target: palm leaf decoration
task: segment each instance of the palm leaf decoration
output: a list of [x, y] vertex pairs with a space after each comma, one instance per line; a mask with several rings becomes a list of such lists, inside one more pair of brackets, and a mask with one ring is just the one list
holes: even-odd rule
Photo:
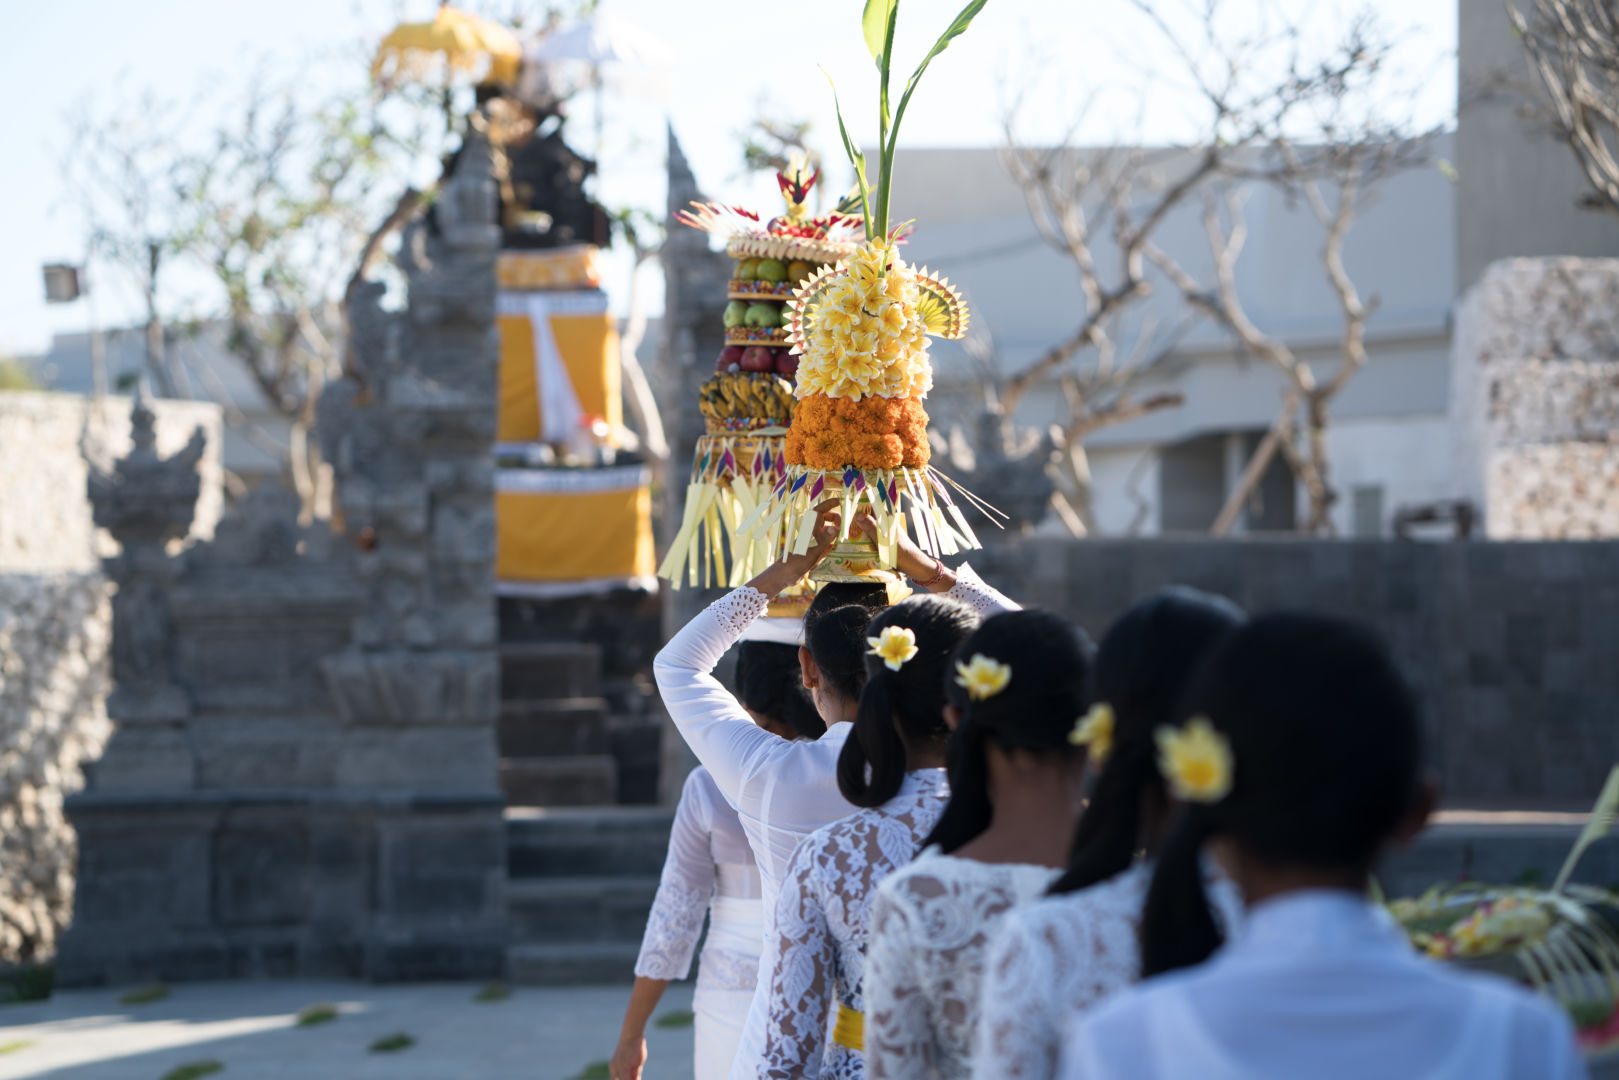
[[915, 272], [921, 295], [917, 308], [929, 335], [949, 340], [958, 340], [965, 335], [969, 319], [968, 308], [958, 292], [946, 279], [934, 277], [925, 267]]
[[1611, 771], [1585, 826], [1566, 859], [1552, 887], [1554, 893], [1563, 891], [1576, 864], [1590, 845], [1610, 831], [1619, 815], [1619, 764]]

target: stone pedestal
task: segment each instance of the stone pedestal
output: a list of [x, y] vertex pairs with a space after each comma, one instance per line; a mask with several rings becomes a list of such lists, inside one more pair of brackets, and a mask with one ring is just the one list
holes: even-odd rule
[[299, 527], [297, 499], [273, 484], [262, 485], [220, 522], [214, 539], [175, 555], [167, 549], [187, 531], [197, 493], [197, 447], [163, 460], [137, 432], [135, 453], [89, 484], [98, 520], [123, 547], [106, 568], [114, 581], [112, 739], [68, 810], [80, 840], [77, 910], [57, 963], [63, 985], [255, 975], [343, 975], [384, 979], [489, 978], [504, 970], [507, 931], [503, 802], [495, 776], [498, 692], [491, 453], [496, 411], [495, 257], [499, 242], [489, 150], [474, 133], [435, 206], [434, 222], [409, 225], [401, 250], [410, 301], [402, 314], [383, 312], [379, 284], [351, 299], [351, 376], [330, 386], [319, 403], [317, 433], [335, 472], [341, 527]]
[[1512, 259], [1493, 264], [1458, 304], [1452, 371], [1453, 428], [1457, 437], [1458, 487], [1483, 514], [1486, 535], [1491, 539], [1552, 540], [1619, 537], [1619, 259]]

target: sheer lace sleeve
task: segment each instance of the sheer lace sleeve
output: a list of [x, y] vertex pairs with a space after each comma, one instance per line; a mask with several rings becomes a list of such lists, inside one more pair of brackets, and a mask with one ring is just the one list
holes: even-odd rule
[[875, 1080], [933, 1076], [937, 1058], [927, 1011], [926, 991], [916, 964], [914, 933], [921, 928], [912, 926], [911, 913], [886, 889], [879, 888], [872, 909], [872, 935], [868, 948], [865, 985], [865, 1050], [867, 1075]]
[[1018, 913], [1011, 913], [992, 940], [985, 966], [974, 1047], [974, 1080], [1054, 1080], [1062, 1033], [1054, 1002], [1058, 992], [1052, 965], [1055, 945]]
[[766, 959], [773, 957], [769, 986], [764, 1056], [758, 1074], [761, 1080], [810, 1080], [821, 1075], [834, 982], [835, 946], [817, 880], [814, 836], [799, 846], [791, 861], [781, 889], [776, 910], [776, 941], [766, 947]]
[[710, 841], [710, 827], [698, 789], [698, 772], [688, 776], [677, 806], [660, 883], [649, 915], [634, 973], [639, 977], [668, 980], [685, 979], [688, 973], [715, 887], [715, 873]]
[[747, 776], [783, 741], [755, 725], [739, 702], [712, 674], [713, 668], [749, 625], [768, 608], [768, 598], [751, 587], [742, 587], [709, 605], [670, 640], [655, 658], [654, 672], [662, 700], [678, 730], [712, 777], [725, 799], [740, 810]]
[[957, 582], [944, 595], [968, 606], [986, 619], [993, 615], [1008, 611], [1019, 610], [1020, 606], [983, 581], [969, 564], [964, 563], [956, 570]]

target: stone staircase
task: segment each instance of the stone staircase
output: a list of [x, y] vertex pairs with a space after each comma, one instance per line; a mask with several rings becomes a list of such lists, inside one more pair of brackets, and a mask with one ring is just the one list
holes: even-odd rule
[[515, 983], [535, 985], [573, 985], [629, 982], [666, 850], [673, 812], [657, 807], [596, 807], [553, 809], [511, 809], [507, 811], [508, 904], [512, 941], [507, 958], [508, 977]]
[[662, 722], [650, 676], [651, 659], [658, 643], [657, 598], [629, 594], [546, 602], [503, 599], [500, 604], [501, 713], [498, 730], [500, 782], [510, 807], [603, 806], [656, 803]]

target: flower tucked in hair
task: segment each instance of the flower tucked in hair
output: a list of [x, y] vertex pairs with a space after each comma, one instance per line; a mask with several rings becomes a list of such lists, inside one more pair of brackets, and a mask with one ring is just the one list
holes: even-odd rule
[[888, 669], [897, 672], [919, 652], [914, 631], [906, 627], [890, 626], [884, 628], [879, 636], [866, 638], [870, 647], [867, 653], [880, 657]]
[[955, 681], [957, 685], [965, 688], [971, 700], [982, 701], [995, 696], [1004, 690], [1011, 680], [1012, 670], [1010, 666], [981, 654], [976, 654], [966, 663], [958, 661], [956, 665], [957, 675]]
[[1076, 724], [1069, 737], [1069, 743], [1078, 746], [1085, 746], [1091, 759], [1099, 766], [1105, 762], [1112, 749], [1115, 727], [1115, 715], [1111, 705], [1105, 702], [1097, 702]]
[[1183, 801], [1210, 804], [1217, 803], [1228, 794], [1232, 787], [1233, 757], [1229, 741], [1212, 726], [1207, 716], [1194, 716], [1181, 731], [1167, 726], [1158, 728], [1156, 736], [1159, 752], [1158, 766], [1174, 797]]

